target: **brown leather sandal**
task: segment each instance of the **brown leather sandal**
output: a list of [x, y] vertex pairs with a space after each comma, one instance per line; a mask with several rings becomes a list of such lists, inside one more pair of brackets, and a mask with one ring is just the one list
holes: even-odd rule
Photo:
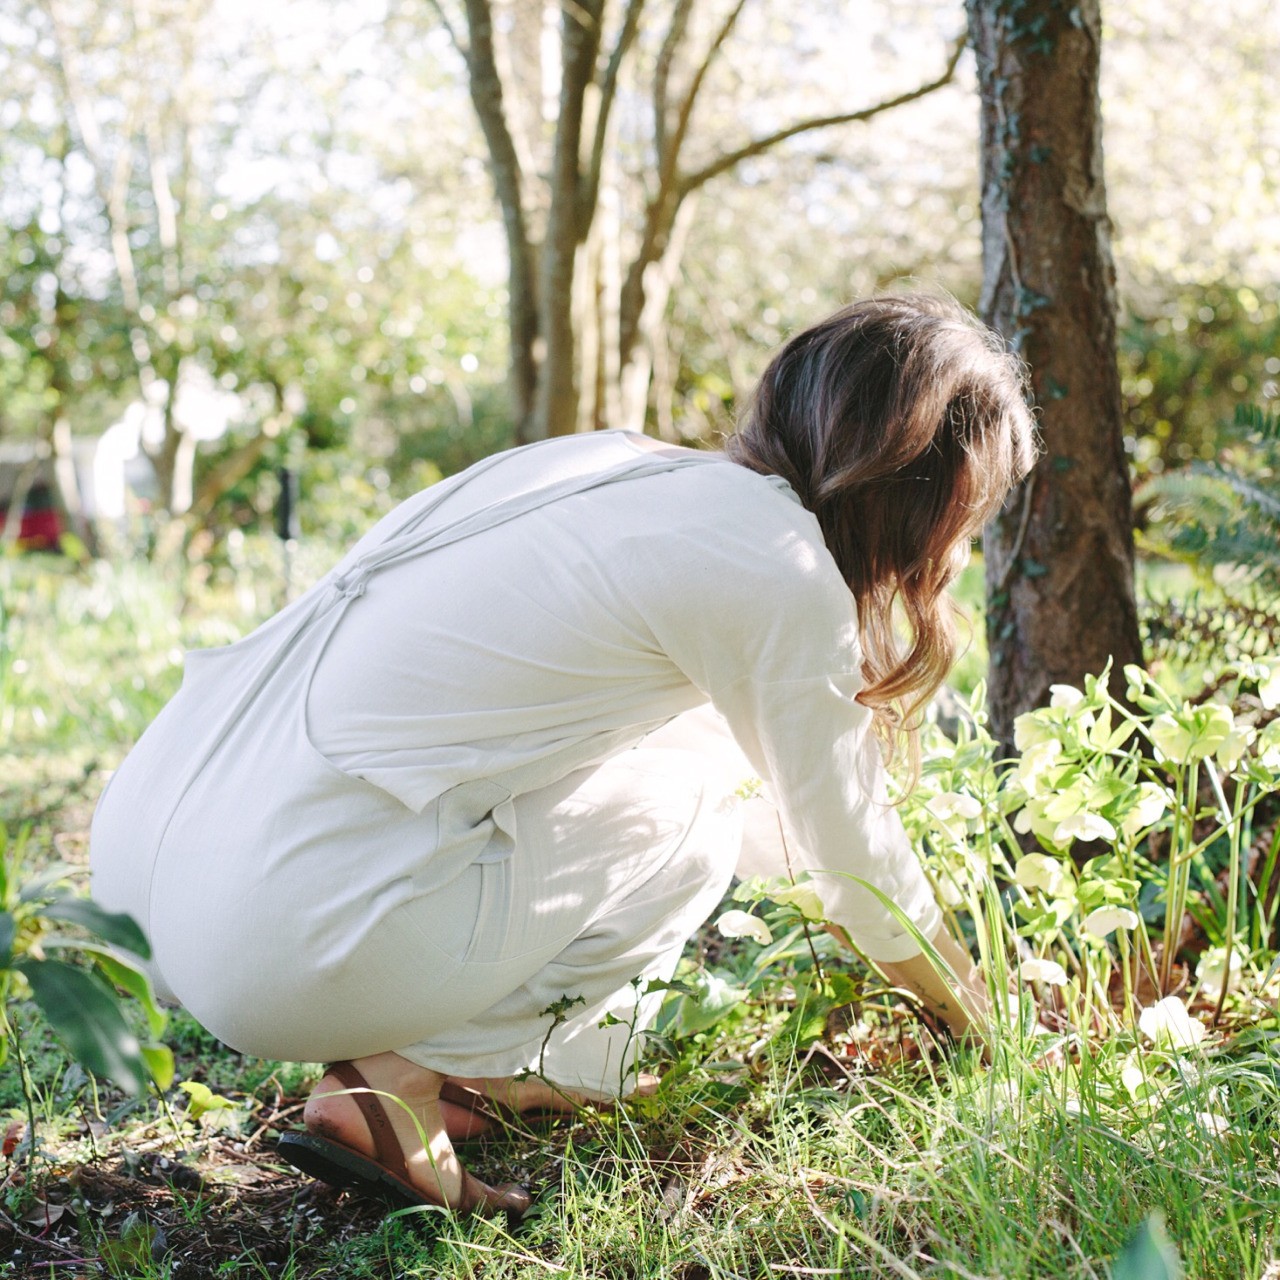
[[465, 1215], [475, 1213], [488, 1217], [503, 1213], [516, 1221], [531, 1207], [531, 1196], [514, 1182], [494, 1189], [462, 1169], [461, 1201], [453, 1205], [418, 1188], [411, 1179], [403, 1150], [381, 1100], [352, 1062], [337, 1062], [327, 1068], [352, 1094], [368, 1126], [376, 1152], [371, 1158], [338, 1141], [308, 1132], [283, 1134], [276, 1145], [280, 1155], [299, 1170], [336, 1187], [362, 1191], [403, 1206], [426, 1206], [449, 1209]]
[[528, 1131], [531, 1126], [543, 1127], [559, 1121], [572, 1121], [577, 1111], [563, 1110], [542, 1106], [534, 1106], [524, 1110], [520, 1110], [480, 1092], [458, 1084], [451, 1080], [447, 1080], [442, 1084], [440, 1096], [442, 1101], [467, 1112], [469, 1116], [510, 1129]]

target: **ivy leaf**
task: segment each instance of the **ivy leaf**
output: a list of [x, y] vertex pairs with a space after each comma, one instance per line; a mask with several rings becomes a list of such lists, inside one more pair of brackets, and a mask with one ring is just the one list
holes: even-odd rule
[[108, 1078], [132, 1096], [140, 1093], [146, 1088], [147, 1074], [137, 1039], [124, 1020], [115, 994], [86, 972], [59, 961], [22, 959], [12, 967], [22, 973], [30, 985], [36, 1004], [77, 1061], [93, 1074]]

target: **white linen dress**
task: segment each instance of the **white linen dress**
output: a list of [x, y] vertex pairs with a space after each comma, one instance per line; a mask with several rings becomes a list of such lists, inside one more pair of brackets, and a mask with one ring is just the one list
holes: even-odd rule
[[[755, 773], [776, 800], [792, 869], [812, 872], [828, 913], [875, 959], [906, 959], [917, 945], [860, 880], [876, 886], [927, 936], [939, 925], [938, 909], [885, 791], [868, 711], [854, 699], [861, 685], [855, 608], [815, 522], [787, 485], [713, 455], [649, 449], [642, 438], [610, 431], [549, 441], [494, 457], [400, 505], [308, 594], [234, 646], [189, 654], [183, 685], [108, 784], [90, 837], [94, 895], [107, 908], [130, 911], [150, 936], [154, 978], [220, 1039], [244, 1053], [319, 1062], [390, 1050], [448, 1075], [497, 1076], [535, 1069], [560, 1084], [611, 1095], [626, 1090], [641, 1030], [657, 1011], [646, 980], [670, 976], [684, 944], [721, 898], [737, 862], [742, 823], [735, 788]], [[781, 840], [756, 842], [756, 868], [786, 874]]]

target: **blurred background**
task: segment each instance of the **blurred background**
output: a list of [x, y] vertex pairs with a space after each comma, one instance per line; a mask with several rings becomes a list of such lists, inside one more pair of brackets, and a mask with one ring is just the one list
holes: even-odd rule
[[[551, 433], [622, 425], [688, 443], [716, 442], [773, 345], [853, 296], [902, 283], [948, 289], [973, 306], [981, 283], [977, 90], [957, 0], [666, 1], [608, 9], [595, 81], [560, 34], [558, 5], [532, 0], [253, 4], [245, 0], [0, 0], [0, 656], [4, 656], [1, 736], [13, 747], [77, 717], [103, 741], [129, 742], [175, 685], [182, 645], [233, 639], [330, 565], [345, 545], [402, 497], [494, 450]], [[1105, 13], [1103, 102], [1108, 187], [1122, 302], [1119, 350], [1140, 538], [1147, 555], [1176, 559], [1217, 535], [1186, 516], [1158, 477], [1222, 460], [1270, 477], [1234, 421], [1239, 406], [1273, 407], [1280, 392], [1279, 10], [1270, 0], [1132, 0]], [[118, 656], [136, 688], [103, 690], [76, 644]], [[34, 680], [30, 643], [36, 627], [52, 638], [39, 660], [61, 667]]]

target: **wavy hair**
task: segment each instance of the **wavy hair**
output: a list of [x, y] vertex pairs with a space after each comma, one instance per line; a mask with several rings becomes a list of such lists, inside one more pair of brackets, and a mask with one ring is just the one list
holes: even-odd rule
[[[862, 639], [863, 704], [872, 710], [877, 731], [889, 750], [905, 741], [914, 766], [922, 712], [957, 657], [955, 610], [946, 589], [962, 566], [971, 541], [1033, 465], [1036, 447], [1023, 367], [996, 335], [950, 298], [909, 293], [856, 302], [790, 339], [767, 367], [724, 451], [748, 469], [785, 478], [820, 523], [824, 539], [855, 599]], [[907, 636], [895, 622], [899, 607], [909, 626]]]

